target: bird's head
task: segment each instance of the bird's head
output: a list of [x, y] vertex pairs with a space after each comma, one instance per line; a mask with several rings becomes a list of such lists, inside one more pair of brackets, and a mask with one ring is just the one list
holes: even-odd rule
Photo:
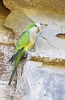
[[35, 27], [34, 27], [37, 34], [39, 31], [41, 31], [41, 28], [42, 24], [40, 23], [35, 23]]
[[40, 30], [41, 32], [41, 28], [42, 24], [38, 23], [33, 23], [29, 25], [27, 29], [28, 30], [33, 33], [39, 33]]

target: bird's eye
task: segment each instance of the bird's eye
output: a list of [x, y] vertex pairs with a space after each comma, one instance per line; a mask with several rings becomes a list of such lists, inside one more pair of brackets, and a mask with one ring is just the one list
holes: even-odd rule
[[37, 25], [34, 26], [37, 27]]

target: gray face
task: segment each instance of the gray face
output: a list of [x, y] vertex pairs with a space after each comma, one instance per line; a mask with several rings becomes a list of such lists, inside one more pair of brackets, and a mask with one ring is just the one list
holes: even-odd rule
[[42, 30], [41, 29], [42, 24], [40, 23], [35, 23], [35, 25], [38, 29], [38, 32]]
[[29, 32], [35, 33], [39, 33], [37, 32], [41, 31], [41, 24], [39, 23], [35, 23], [35, 26], [29, 30], [31, 31]]
[[30, 40], [33, 42], [35, 42], [37, 37], [38, 37], [39, 33], [41, 29], [41, 27], [40, 23], [35, 23], [35, 26], [32, 28], [31, 28], [29, 32], [30, 32]]

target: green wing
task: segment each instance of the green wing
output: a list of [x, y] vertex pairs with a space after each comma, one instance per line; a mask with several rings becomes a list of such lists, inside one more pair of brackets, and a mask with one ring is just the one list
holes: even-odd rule
[[24, 31], [20, 38], [17, 45], [16, 44], [16, 48], [14, 54], [16, 54], [19, 50], [23, 48], [28, 44], [30, 37], [29, 30], [36, 25], [34, 24], [36, 23], [31, 23], [27, 28], [25, 32]]
[[14, 54], [15, 54], [20, 50], [25, 47], [28, 43], [29, 42], [30, 34], [28, 31], [25, 31], [21, 36], [19, 40], [17, 45], [16, 46], [16, 50], [15, 48]]

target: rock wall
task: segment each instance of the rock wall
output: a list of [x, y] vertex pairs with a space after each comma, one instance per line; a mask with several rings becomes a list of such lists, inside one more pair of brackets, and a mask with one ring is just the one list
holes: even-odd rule
[[63, 0], [32, 0], [34, 1], [30, 0], [17, 0], [19, 1], [13, 0], [3, 0], [4, 4], [7, 8], [12, 9], [10, 10], [17, 9], [19, 7], [30, 8], [30, 7], [39, 9], [44, 10], [51, 11], [61, 14], [65, 14], [65, 1]]
[[[0, 13], [0, 96], [1, 100], [65, 100], [65, 14], [64, 16], [65, 12], [64, 0], [3, 0], [4, 5], [8, 8], [6, 11], [4, 8], [3, 12], [4, 11], [7, 13], [5, 14], [2, 13], [2, 17], [1, 14], [2, 10]], [[13, 65], [10, 65], [9, 60], [13, 54], [14, 50], [14, 46], [18, 40], [23, 31], [25, 31], [26, 28], [32, 21], [41, 23], [43, 24], [42, 27], [41, 33], [37, 39], [37, 40], [34, 46], [30, 52], [28, 52], [27, 58], [20, 62], [19, 66], [17, 69], [17, 85], [13, 78], [13, 80], [10, 86], [8, 86], [9, 79], [11, 74], [12, 68]], [[9, 10], [8, 11], [9, 8], [11, 11], [11, 14]]]

